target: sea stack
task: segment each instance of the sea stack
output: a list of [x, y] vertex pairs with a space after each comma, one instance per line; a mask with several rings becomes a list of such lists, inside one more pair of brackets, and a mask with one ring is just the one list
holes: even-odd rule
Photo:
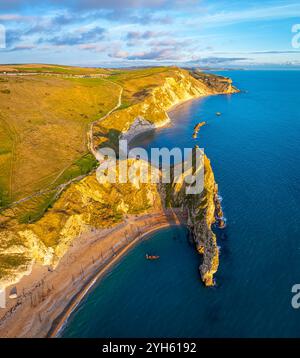
[[194, 129], [193, 138], [197, 138], [197, 135], [201, 127], [205, 125], [207, 123], [203, 121], [204, 122], [200, 122], [196, 125], [195, 125]]

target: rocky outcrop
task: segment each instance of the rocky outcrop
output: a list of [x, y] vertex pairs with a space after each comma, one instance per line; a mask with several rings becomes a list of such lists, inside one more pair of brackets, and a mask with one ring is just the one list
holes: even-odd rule
[[215, 200], [215, 207], [216, 207], [215, 211], [215, 215], [218, 226], [218, 227], [222, 229], [225, 228], [226, 224], [222, 208], [220, 198], [218, 195], [217, 190], [215, 196], [214, 202]]
[[191, 75], [198, 80], [201, 81], [206, 84], [206, 85], [214, 94], [218, 94], [222, 93], [223, 94], [239, 92], [239, 91], [232, 83], [232, 79], [225, 77], [212, 74], [205, 73], [199, 70], [193, 70], [195, 71], [191, 71]]
[[214, 286], [214, 275], [217, 271], [219, 264], [219, 252], [216, 237], [212, 230], [212, 225], [216, 222], [217, 200], [217, 191], [218, 189], [210, 163], [209, 159], [204, 155], [204, 187], [202, 193], [191, 195], [186, 195], [186, 184], [182, 183], [183, 185], [173, 184], [171, 192], [172, 198], [172, 205], [176, 207], [181, 206], [187, 209], [188, 215], [188, 225], [191, 231], [194, 242], [197, 250], [202, 256], [202, 262], [199, 268], [202, 280], [206, 286]]
[[197, 138], [198, 133], [201, 127], [207, 124], [205, 123], [207, 122], [202, 121], [204, 122], [199, 122], [194, 128], [193, 137], [194, 139]]

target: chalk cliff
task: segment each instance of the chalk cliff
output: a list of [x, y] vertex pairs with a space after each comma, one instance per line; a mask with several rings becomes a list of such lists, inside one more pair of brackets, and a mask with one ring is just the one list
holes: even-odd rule
[[[214, 286], [214, 273], [217, 271], [219, 263], [219, 253], [217, 245], [216, 237], [212, 230], [212, 226], [216, 221], [218, 197], [217, 194], [218, 189], [217, 186], [209, 159], [204, 155], [201, 165], [204, 169], [203, 191], [197, 194], [186, 194], [187, 185], [184, 180], [174, 183], [168, 188], [169, 192], [169, 205], [173, 207], [182, 207], [186, 209], [188, 214], [188, 220], [187, 224], [191, 231], [193, 240], [197, 250], [202, 257], [202, 262], [199, 268], [202, 280], [206, 286]], [[200, 165], [197, 170], [197, 171], [201, 170]]]

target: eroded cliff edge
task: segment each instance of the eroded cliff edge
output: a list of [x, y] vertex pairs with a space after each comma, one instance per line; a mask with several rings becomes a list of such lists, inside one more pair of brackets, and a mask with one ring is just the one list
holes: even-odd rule
[[[110, 227], [123, 220], [125, 214], [138, 214], [160, 210], [164, 210], [169, 200], [167, 193], [169, 189], [162, 185], [139, 183], [114, 184], [100, 185], [93, 173], [82, 180], [69, 186], [60, 197], [41, 219], [31, 224], [20, 224], [14, 217], [10, 209], [1, 215], [0, 226], [0, 283], [3, 288], [17, 281], [25, 274], [30, 272], [32, 266], [35, 262], [54, 267], [72, 244], [75, 238], [91, 231]], [[121, 137], [129, 139], [142, 131], [159, 127], [170, 121], [167, 112], [170, 108], [182, 101], [207, 95], [237, 92], [230, 79], [206, 74], [202, 79], [193, 77], [188, 71], [174, 68], [174, 74], [164, 80], [163, 84], [154, 88], [144, 100], [127, 108], [121, 109], [113, 113], [102, 121], [96, 124], [93, 133], [93, 148], [109, 145], [115, 147], [117, 140]], [[187, 210], [189, 219], [188, 223], [193, 233], [198, 251], [203, 254], [203, 262], [200, 267], [201, 277], [206, 285], [213, 285], [213, 275], [218, 267], [218, 250], [215, 236], [210, 228], [215, 220], [217, 188], [209, 161], [205, 157], [205, 185], [203, 194], [192, 198], [185, 196], [182, 191], [171, 192], [173, 205], [180, 206]]]

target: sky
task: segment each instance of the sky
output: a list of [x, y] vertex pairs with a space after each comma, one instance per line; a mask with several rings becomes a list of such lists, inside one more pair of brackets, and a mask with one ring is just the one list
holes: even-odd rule
[[289, 68], [300, 67], [300, 2], [292, 0], [170, 0], [59, 0], [0, 0], [0, 64], [17, 63], [39, 63], [110, 67], [176, 64], [175, 65], [229, 68], [234, 67], [242, 68], [253, 67], [285, 67]]

